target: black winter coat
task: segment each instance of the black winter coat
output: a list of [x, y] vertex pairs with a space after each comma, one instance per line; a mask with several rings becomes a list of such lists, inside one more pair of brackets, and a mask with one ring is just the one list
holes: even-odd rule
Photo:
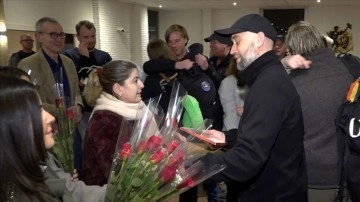
[[236, 135], [228, 133], [225, 140], [233, 147], [223, 154], [218, 155], [214, 154], [209, 154], [203, 158], [204, 162], [210, 164], [224, 164], [228, 167], [223, 171], [212, 178], [217, 181], [224, 181], [236, 185], [239, 196], [239, 201], [254, 202], [300, 202], [307, 201], [307, 181], [303, 143], [304, 131], [303, 120], [299, 95], [280, 62], [273, 51], [269, 51], [261, 56], [245, 69], [242, 73], [249, 87], [249, 91], [245, 101], [244, 110]]

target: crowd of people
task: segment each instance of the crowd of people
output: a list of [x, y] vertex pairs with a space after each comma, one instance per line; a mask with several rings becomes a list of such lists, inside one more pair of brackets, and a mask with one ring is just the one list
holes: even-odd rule
[[[123, 142], [127, 142], [138, 110], [146, 107], [144, 100], [161, 95], [160, 105], [166, 111], [169, 103], [171, 88], [175, 80], [179, 81], [191, 96], [197, 100], [203, 117], [213, 119], [213, 128], [205, 133], [226, 142], [222, 153], [210, 153], [200, 159], [206, 164], [226, 164], [226, 169], [203, 182], [209, 202], [219, 202], [221, 197], [219, 183], [226, 183], [226, 201], [257, 201], [328, 202], [337, 200], [343, 174], [345, 140], [339, 133], [334, 122], [338, 109], [353, 78], [325, 42], [321, 34], [311, 23], [302, 21], [293, 24], [286, 33], [277, 33], [269, 20], [257, 14], [241, 16], [230, 28], [216, 30], [203, 40], [210, 45], [209, 57], [205, 54], [201, 42], [188, 45], [189, 37], [185, 28], [178, 24], [171, 25], [166, 31], [164, 39], [152, 39], [147, 47], [149, 60], [140, 67], [131, 61], [113, 60], [109, 53], [96, 48], [96, 28], [91, 21], [80, 21], [75, 27], [79, 46], [63, 52], [66, 35], [60, 23], [55, 19], [46, 16], [35, 23], [35, 37], [41, 48], [36, 52], [32, 51], [34, 41], [30, 35], [22, 34], [20, 40], [23, 49], [11, 56], [8, 67], [0, 67], [0, 105], [5, 107], [0, 108], [0, 163], [0, 201], [104, 201], [107, 183], [117, 140], [120, 136]], [[59, 115], [56, 109], [54, 86], [60, 84], [66, 107], [74, 110], [77, 126], [75, 140], [75, 171], [66, 174], [61, 164], [50, 151], [55, 145], [53, 125]], [[180, 195], [179, 202], [196, 202], [198, 198], [197, 186]], [[352, 194], [346, 192], [343, 201], [358, 201]], [[146, 75], [145, 81], [141, 75], [142, 69]]]

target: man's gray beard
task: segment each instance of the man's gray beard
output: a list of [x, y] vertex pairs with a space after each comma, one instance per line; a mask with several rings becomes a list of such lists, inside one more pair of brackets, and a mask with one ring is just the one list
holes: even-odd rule
[[252, 63], [257, 59], [257, 56], [254, 45], [252, 43], [248, 48], [246, 52], [244, 57], [242, 58], [241, 59], [239, 63], [237, 63], [237, 68], [239, 71], [243, 71]]

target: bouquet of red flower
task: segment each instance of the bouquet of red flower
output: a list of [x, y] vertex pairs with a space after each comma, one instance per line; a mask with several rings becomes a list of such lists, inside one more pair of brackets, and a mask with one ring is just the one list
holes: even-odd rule
[[[177, 126], [182, 112], [181, 100], [186, 93], [178, 83], [175, 83], [173, 88], [172, 97], [165, 121], [161, 118], [161, 114], [158, 110], [152, 111], [156, 108], [157, 100], [151, 100], [147, 106], [148, 111], [144, 113], [139, 114], [129, 141], [127, 142], [120, 142], [121, 137], [119, 137], [113, 160], [111, 171], [109, 178], [107, 192], [105, 200], [109, 202], [121, 201], [123, 202], [162, 201], [182, 192], [192, 187], [210, 177], [226, 167], [222, 165], [214, 165], [207, 167], [197, 159], [207, 152], [194, 149], [198, 146], [191, 142], [194, 138], [192, 135], [186, 138], [179, 134]], [[161, 130], [151, 129], [152, 121], [155, 121]]]
[[56, 118], [55, 145], [52, 149], [54, 153], [58, 160], [62, 163], [63, 167], [66, 172], [72, 173], [75, 167], [74, 164], [74, 135], [75, 129], [74, 112], [72, 108], [66, 109], [64, 101], [64, 97], [62, 95], [62, 91], [61, 84], [56, 83], [54, 88], [57, 95], [55, 100], [58, 113]]

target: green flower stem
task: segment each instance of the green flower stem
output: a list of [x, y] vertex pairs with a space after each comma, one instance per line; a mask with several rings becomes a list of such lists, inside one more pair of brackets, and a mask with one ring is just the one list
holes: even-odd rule
[[141, 196], [139, 197], [146, 198], [146, 196], [159, 186], [161, 183], [161, 181], [159, 180], [155, 182], [145, 193], [139, 195]]
[[153, 202], [160, 201], [167, 198], [168, 197], [177, 192], [177, 189], [175, 188], [170, 190], [169, 190], [166, 192], [162, 194], [161, 195], [154, 198], [149, 201], [149, 202]]
[[58, 124], [58, 130], [56, 136], [55, 135], [56, 141], [56, 145], [54, 146], [53, 151], [56, 156], [60, 162], [61, 162], [63, 167], [66, 172], [72, 173], [74, 168], [74, 144], [73, 146], [74, 140], [75, 124], [73, 120], [70, 120], [66, 117], [65, 112], [65, 108], [61, 107], [57, 109], [59, 110], [57, 122]]
[[[132, 174], [130, 178], [130, 185], [129, 183], [124, 194], [122, 199], [127, 199], [130, 197], [128, 196], [134, 188], [133, 187], [132, 182], [134, 179], [136, 172], [137, 174], [136, 169]], [[139, 178], [141, 179], [142, 174], [143, 176], [144, 171], [146, 171], [149, 166], [150, 165], [151, 165], [150, 163], [146, 163], [146, 164], [138, 173]], [[120, 201], [122, 201], [121, 199]], [[143, 181], [142, 182], [143, 184]]]
[[[128, 182], [130, 183], [126, 184], [124, 181], [126, 177], [122, 177], [121, 181], [119, 182], [116, 191], [117, 189], [117, 193], [121, 194], [121, 200], [119, 201], [125, 201], [126, 198], [128, 198], [128, 196], [132, 190], [133, 188], [131, 184], [135, 176], [138, 172], [137, 172], [138, 170], [136, 169], [132, 171], [130, 171], [131, 175], [129, 179], [128, 177]], [[128, 170], [132, 168], [133, 164], [137, 162], [140, 162], [147, 156], [146, 153], [143, 153], [139, 155], [137, 154], [128, 162], [126, 168], [123, 170]], [[122, 189], [122, 187], [125, 187], [125, 190]], [[145, 170], [143, 169], [147, 166], [144, 166], [142, 170]]]

